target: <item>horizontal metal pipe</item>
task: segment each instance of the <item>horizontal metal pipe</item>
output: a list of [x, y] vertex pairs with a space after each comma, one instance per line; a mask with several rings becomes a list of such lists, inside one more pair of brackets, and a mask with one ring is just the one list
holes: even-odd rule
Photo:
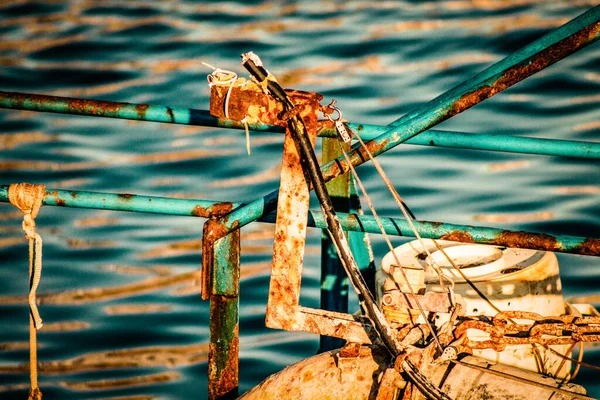
[[[66, 207], [100, 209], [120, 211], [128, 211], [158, 214], [201, 217], [207, 218], [224, 215], [240, 205], [228, 202], [219, 202], [203, 200], [178, 199], [154, 196], [145, 196], [122, 193], [118, 194], [83, 191], [57, 190], [48, 189], [43, 201], [43, 205], [49, 205]], [[0, 186], [0, 202], [8, 202], [8, 186]]]
[[[176, 124], [193, 125], [213, 127], [245, 129], [244, 124], [234, 120], [217, 118], [213, 116], [206, 110], [173, 107], [158, 105], [140, 104], [99, 100], [62, 97], [38, 94], [0, 91], [0, 108], [15, 109], [66, 114], [112, 118]], [[249, 128], [256, 131], [266, 131], [283, 132], [284, 130], [280, 127], [259, 123], [249, 124]]]
[[[372, 154], [377, 156], [463, 111], [500, 92], [594, 42], [600, 38], [600, 6], [597, 6], [516, 52], [422, 106], [412, 111], [391, 123], [385, 132], [366, 144]], [[348, 171], [349, 167], [342, 156], [322, 166], [323, 176], [327, 181]], [[353, 165], [357, 167], [369, 159], [361, 150], [359, 146], [355, 145], [349, 156]]]
[[[387, 151], [449, 118], [504, 90], [520, 81], [597, 40], [600, 32], [600, 6], [597, 6], [504, 59], [472, 78], [465, 81], [421, 107], [391, 123], [384, 133], [369, 141], [365, 145], [373, 155], [377, 156]], [[277, 192], [275, 191], [228, 215], [227, 220], [221, 221], [228, 231], [239, 228], [274, 210], [277, 203]], [[326, 182], [348, 171], [350, 167], [343, 156], [322, 165], [321, 169]], [[353, 166], [358, 166], [369, 160], [368, 154], [356, 144], [348, 155]]]
[[[406, 144], [452, 148], [493, 151], [538, 155], [555, 156], [600, 160], [600, 142], [590, 142], [523, 137], [523, 136], [484, 134], [437, 130], [428, 130], [406, 141]], [[355, 124], [347, 124], [359, 133], [360, 137], [364, 140], [386, 131], [389, 127], [377, 125]]]
[[[179, 216], [192, 216], [208, 218], [212, 215], [224, 215], [232, 210], [239, 209], [245, 204], [239, 203], [221, 202], [134, 195], [48, 189], [42, 204], [69, 207], [138, 212]], [[492, 244], [510, 247], [526, 248], [578, 254], [600, 256], [600, 239], [505, 230], [494, 228], [423, 221], [412, 221], [422, 237], [450, 240], [472, 243]], [[372, 233], [381, 233], [374, 218], [370, 216], [344, 213], [337, 213], [344, 230]], [[386, 234], [397, 236], [415, 237], [406, 220], [393, 218], [381, 218]], [[311, 211], [309, 217], [309, 226], [326, 229], [326, 224], [322, 214], [318, 211]], [[8, 202], [8, 186], [4, 185], [0, 187], [0, 202]], [[258, 221], [263, 222], [275, 223], [276, 215], [272, 213], [261, 217]]]
[[[244, 125], [236, 121], [214, 117], [206, 110], [179, 108], [157, 105], [140, 104], [81, 99], [24, 93], [6, 92], [0, 91], [0, 108], [16, 109], [93, 116], [154, 122], [193, 125], [223, 128], [244, 129]], [[600, 143], [531, 138], [507, 135], [492, 135], [434, 130], [430, 130], [408, 140], [406, 144], [494, 151], [594, 159], [600, 159]], [[363, 140], [371, 140], [387, 131], [390, 127], [369, 124], [351, 123], [348, 125], [355, 130]], [[259, 123], [249, 124], [249, 129], [255, 131], [284, 132], [283, 128]], [[326, 129], [321, 132], [321, 137], [336, 137], [335, 129]]]
[[[508, 57], [421, 107], [390, 124], [392, 128], [367, 143], [372, 153], [377, 156], [446, 119], [463, 111], [518, 82], [597, 40], [600, 32], [600, 6], [594, 8]], [[239, 228], [274, 210], [277, 200], [277, 192], [273, 192], [233, 212], [224, 224], [227, 230]], [[135, 116], [146, 117], [146, 112], [125, 103], [116, 111], [106, 112], [94, 109], [95, 105], [77, 104], [78, 99], [71, 99], [76, 102], [64, 104], [53, 111], [63, 108], [79, 110], [92, 115], [119, 116], [121, 111], [136, 120]], [[322, 169], [325, 179], [329, 180], [347, 171], [348, 167], [343, 159], [338, 159], [324, 165]], [[368, 158], [360, 153], [360, 149], [356, 148], [350, 154], [353, 164], [358, 166]], [[155, 110], [168, 122], [176, 122], [179, 120], [166, 108]], [[35, 108], [33, 104], [16, 99], [16, 103]]]

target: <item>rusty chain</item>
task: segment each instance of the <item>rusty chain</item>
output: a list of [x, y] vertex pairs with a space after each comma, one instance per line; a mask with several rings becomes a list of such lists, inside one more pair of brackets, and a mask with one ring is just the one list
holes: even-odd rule
[[[532, 312], [514, 311], [505, 311], [498, 314], [490, 320], [472, 319], [461, 322], [455, 329], [454, 334], [463, 346], [473, 349], [492, 349], [499, 352], [503, 351], [507, 345], [530, 344], [541, 344], [546, 346], [570, 344], [581, 342], [600, 342], [600, 317], [580, 316], [569, 315], [546, 317]], [[467, 333], [469, 329], [481, 331], [489, 336], [489, 339], [479, 340], [474, 340], [467, 337]], [[509, 323], [509, 320], [518, 320], [533, 321], [530, 323]]]

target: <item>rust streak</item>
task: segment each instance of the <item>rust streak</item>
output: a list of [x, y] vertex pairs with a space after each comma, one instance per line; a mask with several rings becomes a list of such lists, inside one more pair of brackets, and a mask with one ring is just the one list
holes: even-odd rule
[[577, 253], [581, 254], [586, 255], [600, 256], [600, 240], [593, 238], [587, 238], [582, 244], [576, 247]]
[[109, 102], [96, 100], [76, 99], [68, 99], [68, 107], [70, 111], [78, 113], [89, 113], [93, 115], [113, 115], [117, 114], [121, 107], [126, 106], [128, 103], [113, 102]]
[[555, 237], [545, 234], [539, 234], [533, 235], [529, 233], [521, 231], [516, 232], [508, 231], [503, 231], [499, 234], [498, 234], [494, 243], [500, 245], [513, 248], [526, 248], [550, 251], [556, 251], [559, 247], [559, 243]]
[[129, 200], [135, 196], [133, 194], [125, 193], [120, 193], [122, 194], [118, 194], [118, 197], [124, 200]]
[[506, 70], [493, 84], [484, 86], [464, 95], [454, 103], [446, 115], [441, 116], [445, 119], [460, 113], [486, 99], [506, 89], [519, 82], [525, 78], [532, 75], [559, 60], [585, 46], [594, 38], [600, 28], [600, 22], [589, 26], [538, 53], [530, 62], [523, 64], [516, 65]]
[[455, 230], [440, 237], [440, 239], [458, 242], [469, 243], [475, 243], [475, 241], [472, 236], [472, 235], [466, 232]]
[[141, 119], [145, 119], [145, 115], [147, 110], [150, 106], [147, 104], [139, 104], [135, 106], [135, 108], [137, 113], [140, 118]]

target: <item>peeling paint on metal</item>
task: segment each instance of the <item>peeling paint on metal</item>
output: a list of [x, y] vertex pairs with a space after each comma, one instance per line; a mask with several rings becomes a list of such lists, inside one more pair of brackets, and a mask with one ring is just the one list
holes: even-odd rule
[[139, 104], [135, 106], [135, 109], [140, 119], [145, 119], [146, 113], [146, 112], [150, 106], [151, 105], [145, 104]]
[[462, 231], [455, 230], [440, 237], [440, 239], [445, 240], [460, 242], [467, 243], [475, 243], [475, 241], [472, 236], [472, 235], [466, 232]]
[[227, 214], [232, 211], [234, 207], [232, 202], [223, 202], [221, 203], [215, 203], [209, 206], [210, 207], [205, 207], [198, 205], [195, 206], [191, 213], [191, 215], [198, 217], [208, 218], [215, 217], [221, 217]]
[[554, 236], [543, 234], [539, 234], [533, 235], [529, 233], [521, 231], [502, 231], [495, 239], [496, 244], [508, 247], [517, 248], [531, 248], [549, 251], [554, 251], [560, 247], [560, 244]]
[[585, 255], [600, 256], [600, 239], [592, 238], [586, 238], [581, 244], [575, 247], [576, 253]]

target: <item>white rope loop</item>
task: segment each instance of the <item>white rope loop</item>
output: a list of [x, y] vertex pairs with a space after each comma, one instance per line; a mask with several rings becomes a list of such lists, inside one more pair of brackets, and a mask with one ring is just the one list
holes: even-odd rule
[[225, 117], [229, 119], [229, 101], [231, 94], [233, 88], [238, 77], [236, 73], [234, 72], [217, 68], [205, 63], [202, 64], [213, 68], [213, 72], [207, 76], [209, 88], [216, 85], [219, 86], [229, 86], [224, 103], [224, 111]]

